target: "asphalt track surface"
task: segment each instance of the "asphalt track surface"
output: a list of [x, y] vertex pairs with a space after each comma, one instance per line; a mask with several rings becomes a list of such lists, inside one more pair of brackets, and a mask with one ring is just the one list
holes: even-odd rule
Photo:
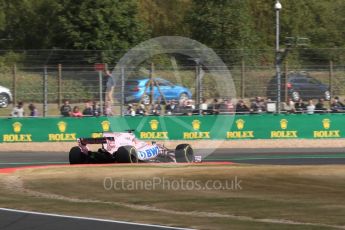
[[33, 212], [19, 211], [21, 210], [2, 209], [0, 207], [0, 230], [25, 230], [29, 229], [42, 230], [63, 230], [61, 229], [70, 230], [94, 230], [98, 229], [107, 230], [111, 230], [115, 229], [122, 230], [151, 230], [184, 229], [182, 228], [175, 228], [156, 225], [149, 225], [126, 222], [118, 221], [112, 221], [99, 219], [58, 215]]
[[[331, 164], [345, 164], [345, 149], [341, 148], [298, 148], [294, 149], [288, 148], [266, 148], [262, 149], [244, 148], [238, 149], [234, 148], [232, 149], [218, 149], [212, 154], [208, 156], [203, 160], [213, 162], [223, 162], [228, 161], [237, 163], [256, 164], [296, 165], [308, 165]], [[49, 165], [68, 164], [68, 152], [0, 152], [0, 168], [5, 168], [38, 165]], [[196, 155], [201, 154], [208, 151], [201, 149], [194, 150]]]
[[[268, 149], [242, 149], [218, 149], [212, 154], [206, 157], [204, 161], [217, 162], [223, 162], [227, 161], [237, 163], [253, 164], [288, 165], [310, 165], [333, 164], [345, 164], [345, 149], [339, 148], [312, 148], [286, 149], [282, 148]], [[34, 229], [38, 230], [73, 229], [77, 230], [100, 229], [104, 230], [111, 229], [123, 229], [127, 230], [134, 229], [175, 229], [162, 226], [147, 225], [143, 225], [118, 221], [106, 221], [91, 219], [67, 217], [52, 215], [44, 215], [36, 213], [28, 213], [10, 210], [5, 210], [0, 208], [0, 229], [9, 230]], [[0, 168], [9, 168], [25, 166], [44, 165], [56, 165], [68, 163], [68, 154], [60, 152], [0, 152]], [[196, 155], [202, 154], [207, 151], [201, 149], [195, 151]]]

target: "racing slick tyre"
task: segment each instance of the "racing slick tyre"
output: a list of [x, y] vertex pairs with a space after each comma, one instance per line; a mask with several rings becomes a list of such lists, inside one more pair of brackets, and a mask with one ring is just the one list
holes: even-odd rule
[[118, 163], [138, 163], [137, 151], [136, 151], [135, 147], [131, 146], [123, 146], [119, 148], [116, 153], [116, 159]]
[[181, 162], [190, 163], [194, 161], [194, 152], [191, 146], [192, 145], [186, 144], [180, 144], [176, 147], [175, 152], [176, 163], [177, 162]]
[[87, 158], [88, 156], [84, 154], [78, 146], [74, 146], [76, 147], [72, 147], [69, 153], [69, 160], [70, 164], [82, 164], [87, 163]]

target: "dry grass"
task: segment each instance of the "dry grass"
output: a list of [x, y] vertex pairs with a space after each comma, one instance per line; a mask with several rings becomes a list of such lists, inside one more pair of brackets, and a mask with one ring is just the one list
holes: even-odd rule
[[[0, 188], [0, 203], [2, 207], [20, 208], [41, 211], [108, 218], [142, 222], [192, 227], [202, 229], [322, 229], [345, 228], [345, 204], [343, 192], [345, 188], [345, 168], [341, 166], [204, 166], [185, 166], [164, 164], [157, 166], [140, 165], [134, 166], [71, 167], [23, 170], [11, 175], [0, 175], [0, 180], [3, 184]], [[206, 190], [190, 189], [168, 189], [168, 182], [177, 181], [181, 184], [182, 179], [187, 187], [187, 181], [199, 182], [203, 187], [208, 181], [221, 181], [224, 186], [225, 181], [241, 181], [236, 189], [211, 189]], [[131, 190], [122, 188], [106, 190], [103, 184], [106, 177], [121, 184], [119, 181], [126, 180], [125, 185], [146, 181], [166, 180], [147, 190], [140, 188]]]
[[[315, 140], [305, 139], [295, 139], [297, 140], [290, 139], [289, 141], [283, 140], [270, 140], [232, 140], [224, 141], [220, 140], [208, 141], [188, 140], [188, 143], [191, 144], [194, 149], [204, 149], [227, 148], [345, 148], [345, 143], [344, 139], [319, 139]], [[0, 143], [0, 152], [7, 152], [11, 151], [15, 152], [22, 151], [33, 151], [38, 152], [42, 151], [45, 152], [49, 149], [49, 152], [68, 152], [70, 148], [76, 145], [76, 142], [36, 142], [34, 143]], [[169, 148], [175, 148], [177, 144], [184, 142], [180, 140], [178, 141], [167, 141], [161, 140], [158, 142], [164, 144]]]

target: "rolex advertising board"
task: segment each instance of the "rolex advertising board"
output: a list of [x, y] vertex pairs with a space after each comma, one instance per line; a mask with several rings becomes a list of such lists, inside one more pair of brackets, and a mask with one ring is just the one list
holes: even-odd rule
[[228, 140], [255, 139], [288, 139], [305, 138], [310, 139], [333, 138], [342, 138], [345, 131], [345, 115], [341, 114], [283, 115], [263, 114], [265, 115], [241, 115], [231, 116], [225, 115], [211, 116], [157, 116], [113, 117], [95, 117], [73, 118], [16, 118], [0, 119], [0, 142], [49, 142], [74, 141], [79, 137], [101, 137], [103, 132], [124, 132], [132, 130], [139, 139], [148, 140]]

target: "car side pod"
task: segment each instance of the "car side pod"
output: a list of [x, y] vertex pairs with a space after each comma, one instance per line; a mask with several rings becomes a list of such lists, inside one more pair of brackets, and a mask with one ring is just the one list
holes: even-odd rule
[[192, 145], [186, 144], [180, 144], [176, 146], [175, 152], [175, 156], [176, 162], [181, 163], [190, 163], [194, 162], [194, 151], [191, 146]]

